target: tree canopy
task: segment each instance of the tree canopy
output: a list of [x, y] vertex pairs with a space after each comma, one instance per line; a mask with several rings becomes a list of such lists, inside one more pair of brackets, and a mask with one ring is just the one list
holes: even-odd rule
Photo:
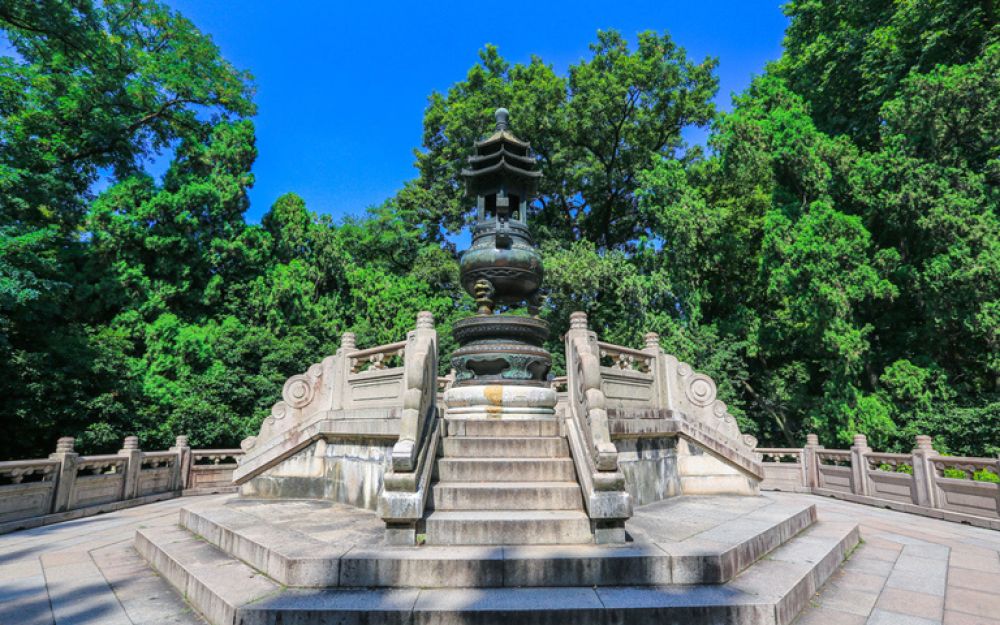
[[[344, 331], [354, 331], [363, 346], [400, 340], [422, 309], [436, 314], [442, 354], [453, 348], [449, 327], [474, 307], [458, 283], [457, 251], [450, 238], [467, 224], [471, 209], [458, 174], [472, 144], [490, 130], [494, 108], [508, 107], [517, 134], [530, 140], [545, 178], [528, 217], [545, 257], [547, 298], [542, 314], [553, 325], [551, 348], [558, 368], [570, 311], [584, 310], [604, 340], [638, 346], [645, 331], [659, 332], [664, 348], [712, 375], [741, 426], [767, 443], [800, 444], [807, 430], [834, 446], [864, 432], [877, 448], [907, 449], [915, 432], [933, 434], [943, 452], [983, 455], [1000, 451], [1000, 42], [994, 2], [789, 2], [784, 53], [734, 99], [730, 113], [715, 111], [716, 59], [694, 60], [665, 33], [642, 32], [631, 42], [618, 31], [599, 31], [588, 55], [561, 74], [539, 57], [514, 65], [488, 44], [463, 79], [428, 100], [414, 178], [384, 202], [336, 222], [292, 193], [279, 198], [257, 225], [246, 221], [255, 150], [252, 77], [226, 61], [210, 38], [178, 13], [152, 0], [49, 0], [0, 6], [0, 26], [15, 52], [0, 59], [0, 395], [9, 434], [0, 444], [0, 458], [47, 454], [57, 436], [75, 435], [86, 452], [116, 449], [124, 435], [137, 434], [145, 446], [163, 446], [183, 432], [198, 446], [231, 446], [258, 428], [286, 378], [335, 350]], [[684, 144], [681, 131], [692, 126], [710, 127], [707, 149]], [[149, 174], [152, 158], [171, 159], [161, 178]]]

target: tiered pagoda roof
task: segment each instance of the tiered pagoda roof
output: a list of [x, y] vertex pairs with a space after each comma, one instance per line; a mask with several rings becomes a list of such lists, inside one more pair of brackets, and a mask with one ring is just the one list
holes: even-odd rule
[[468, 158], [469, 167], [462, 170], [461, 175], [467, 179], [469, 195], [478, 195], [482, 192], [504, 186], [508, 186], [508, 182], [523, 185], [528, 191], [533, 192], [541, 175], [540, 171], [535, 171], [536, 162], [529, 154], [530, 144], [519, 139], [508, 130], [508, 111], [502, 108], [496, 111], [497, 126], [494, 134], [484, 140], [475, 143], [476, 154]]

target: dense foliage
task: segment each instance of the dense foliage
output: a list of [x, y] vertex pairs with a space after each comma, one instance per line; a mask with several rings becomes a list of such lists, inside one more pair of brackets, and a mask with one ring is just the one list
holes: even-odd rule
[[[0, 445], [0, 457], [35, 456], [49, 451], [57, 435], [76, 435], [85, 451], [115, 449], [125, 434], [139, 434], [144, 446], [163, 446], [183, 432], [198, 446], [232, 445], [257, 429], [285, 378], [336, 349], [343, 331], [355, 331], [362, 346], [399, 340], [424, 308], [435, 313], [445, 353], [451, 323], [473, 309], [457, 280], [457, 253], [449, 238], [464, 227], [470, 211], [457, 175], [472, 141], [489, 131], [496, 106], [509, 107], [516, 132], [532, 141], [546, 178], [530, 219], [546, 258], [548, 300], [543, 312], [559, 337], [572, 310], [585, 310], [604, 339], [638, 346], [645, 331], [658, 331], [665, 348], [713, 375], [735, 415], [765, 442], [800, 444], [807, 429], [834, 446], [863, 431], [878, 448], [907, 448], [915, 432], [933, 433], [944, 451], [979, 455], [1000, 451], [1000, 36], [996, 2], [791, 1], [784, 54], [735, 99], [732, 113], [715, 113], [715, 59], [693, 60], [665, 34], [643, 33], [632, 46], [618, 32], [599, 32], [589, 56], [560, 75], [540, 59], [512, 65], [489, 45], [464, 79], [428, 100], [417, 177], [382, 205], [339, 223], [310, 211], [294, 193], [278, 199], [258, 225], [245, 222], [255, 145], [251, 78], [225, 61], [212, 41], [179, 14], [154, 1], [43, 0], [0, 5], [0, 26], [15, 52], [0, 59], [0, 394], [7, 435]], [[680, 132], [689, 125], [712, 126], [708, 151], [685, 146]], [[150, 160], [165, 149], [173, 158], [161, 179], [148, 175]], [[558, 338], [550, 346], [560, 362]]]

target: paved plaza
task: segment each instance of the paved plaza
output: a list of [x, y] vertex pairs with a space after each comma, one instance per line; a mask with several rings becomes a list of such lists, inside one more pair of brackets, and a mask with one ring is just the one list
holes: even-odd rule
[[[1000, 625], [1000, 598], [995, 581], [1000, 573], [1000, 532], [812, 496], [774, 493], [779, 499], [816, 502], [821, 518], [852, 518], [861, 524], [863, 543], [799, 617], [797, 625]], [[204, 625], [203, 621], [139, 557], [132, 546], [134, 529], [176, 524], [178, 509], [193, 502], [195, 498], [184, 498], [0, 536], [0, 625], [136, 625], [163, 624]]]

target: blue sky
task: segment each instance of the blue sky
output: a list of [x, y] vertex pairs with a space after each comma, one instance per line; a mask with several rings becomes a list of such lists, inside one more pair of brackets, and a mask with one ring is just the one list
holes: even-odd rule
[[[256, 76], [258, 111], [256, 122], [259, 156], [254, 169], [256, 178], [248, 220], [256, 223], [277, 197], [291, 190], [304, 197], [310, 210], [336, 215], [356, 214], [392, 195], [405, 181], [415, 176], [413, 150], [421, 144], [422, 116], [428, 96], [463, 78], [484, 44], [493, 43], [510, 62], [525, 62], [535, 53], [561, 73], [571, 64], [589, 56], [588, 46], [599, 29], [618, 29], [632, 41], [641, 30], [666, 31], [697, 60], [709, 55], [720, 58], [718, 107], [728, 111], [732, 94], [742, 91], [767, 62], [777, 58], [786, 21], [777, 0], [616, 2], [602, 1], [511, 3], [468, 0], [461, 2], [353, 2], [306, 0], [271, 1], [255, 0], [165, 0], [215, 39], [227, 59]], [[690, 140], [703, 141], [704, 133], [690, 132]]]

